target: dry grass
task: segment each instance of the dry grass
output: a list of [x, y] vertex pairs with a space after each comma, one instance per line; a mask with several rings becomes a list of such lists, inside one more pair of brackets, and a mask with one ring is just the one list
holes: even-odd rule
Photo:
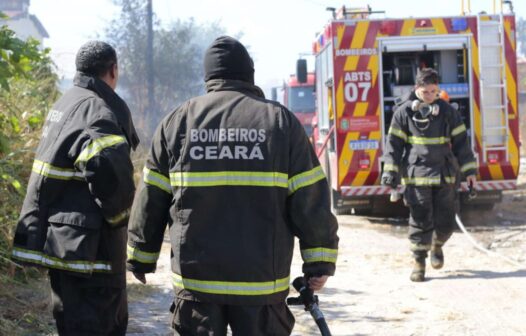
[[[31, 335], [52, 335], [55, 329], [53, 320], [50, 309], [50, 291], [48, 283], [43, 272], [30, 268], [19, 272], [14, 278], [8, 275], [0, 275], [0, 282], [2, 285], [0, 288], [0, 335], [20, 336]], [[30, 280], [15, 280], [16, 278], [28, 279]]]

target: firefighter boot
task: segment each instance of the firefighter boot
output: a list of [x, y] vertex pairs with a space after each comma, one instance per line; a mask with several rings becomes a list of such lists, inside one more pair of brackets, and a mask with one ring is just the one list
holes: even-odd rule
[[419, 257], [415, 257], [413, 267], [413, 269], [410, 276], [410, 280], [414, 282], [423, 282], [425, 279], [425, 270], [426, 262], [425, 260], [426, 258], [422, 256], [417, 256]]
[[444, 263], [444, 256], [442, 248], [442, 246], [438, 244], [433, 244], [431, 248], [430, 260], [431, 266], [435, 269], [439, 269], [443, 267]]

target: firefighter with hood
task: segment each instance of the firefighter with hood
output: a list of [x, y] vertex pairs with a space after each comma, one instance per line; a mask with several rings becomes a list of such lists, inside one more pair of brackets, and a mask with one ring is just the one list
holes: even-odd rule
[[[436, 269], [443, 268], [444, 256], [442, 247], [451, 236], [455, 226], [456, 179], [463, 175], [471, 187], [476, 182], [477, 164], [473, 153], [470, 147], [468, 134], [459, 112], [445, 101], [439, 98], [439, 78], [437, 72], [430, 68], [424, 68], [417, 74], [413, 91], [397, 100], [392, 121], [388, 133], [384, 157], [384, 164], [381, 184], [396, 188], [400, 181], [405, 187], [404, 200], [410, 209], [409, 230], [409, 238], [414, 259], [414, 266], [410, 277], [412, 281], [420, 282], [425, 280], [426, 259], [430, 250], [431, 266]], [[460, 170], [461, 174], [456, 174]]]
[[145, 282], [145, 273], [155, 272], [166, 226], [168, 226], [171, 244], [171, 264], [175, 295], [172, 326], [177, 335], [226, 335], [229, 325], [234, 335], [290, 335], [295, 321], [285, 302], [289, 289], [291, 263], [295, 236], [299, 238], [304, 273], [312, 290], [320, 290], [329, 276], [334, 274], [338, 243], [337, 222], [330, 210], [328, 183], [302, 126], [292, 113], [278, 103], [265, 98], [260, 88], [254, 85], [254, 69], [253, 62], [244, 46], [232, 37], [223, 36], [216, 39], [206, 51], [204, 59], [206, 94], [187, 101], [166, 117], [157, 128], [143, 172], [143, 182], [134, 202], [130, 223], [128, 243], [128, 268], [140, 281]]
[[53, 311], [59, 335], [125, 335], [128, 316], [126, 290], [126, 251], [127, 223], [135, 189], [133, 179], [133, 167], [130, 158], [130, 150], [135, 149], [139, 142], [127, 105], [114, 91], [118, 78], [117, 57], [114, 48], [105, 42], [91, 41], [81, 47], [76, 56], [76, 73], [72, 87], [57, 101], [47, 115], [28, 185], [27, 192], [15, 234], [12, 255], [15, 260], [24, 264], [42, 266], [49, 269]]

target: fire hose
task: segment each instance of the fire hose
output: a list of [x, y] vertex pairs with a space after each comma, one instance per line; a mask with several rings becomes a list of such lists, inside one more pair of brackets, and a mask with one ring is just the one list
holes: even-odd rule
[[335, 127], [335, 125], [332, 125], [332, 126], [329, 130], [327, 135], [325, 137], [321, 147], [319, 149], [316, 154], [319, 159], [321, 155], [327, 146], [329, 141], [330, 137], [334, 131]]
[[318, 303], [319, 303], [318, 296], [314, 294], [313, 290], [308, 287], [305, 277], [298, 277], [294, 279], [292, 285], [300, 295], [297, 297], [291, 297], [287, 298], [287, 305], [304, 305], [304, 309], [310, 313], [314, 320], [320, 331], [322, 336], [331, 336], [331, 334], [323, 314], [320, 309]]
[[[490, 250], [484, 247], [478, 242], [474, 239], [472, 235], [467, 231], [458, 214], [455, 215], [456, 222], [461, 230], [465, 235], [473, 246], [480, 251], [489, 255], [493, 256], [498, 257], [516, 266], [521, 267], [525, 267], [525, 266], [513, 259]], [[473, 185], [469, 184], [469, 193], [468, 197], [471, 199], [477, 196], [476, 192], [474, 189]]]

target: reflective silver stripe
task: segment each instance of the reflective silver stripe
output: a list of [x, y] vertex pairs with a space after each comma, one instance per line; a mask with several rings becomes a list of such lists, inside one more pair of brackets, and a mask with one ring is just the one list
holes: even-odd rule
[[104, 149], [120, 143], [125, 143], [126, 141], [125, 137], [122, 136], [112, 135], [107, 136], [96, 139], [89, 144], [79, 155], [75, 162], [76, 165], [80, 162], [86, 162], [93, 157], [99, 153]]
[[410, 247], [410, 250], [413, 251], [429, 251], [431, 249], [431, 245], [427, 244], [418, 244], [412, 243]]
[[397, 165], [391, 164], [384, 164], [383, 169], [385, 171], [390, 171], [397, 172], [399, 171], [399, 167]]
[[155, 253], [153, 252], [146, 252], [142, 251], [135, 247], [132, 247], [128, 245], [127, 248], [127, 256], [129, 260], [134, 260], [138, 261], [142, 263], [156, 263], [159, 257], [160, 253], [160, 252]]
[[93, 262], [83, 261], [70, 261], [48, 256], [36, 251], [27, 250], [18, 247], [14, 247], [12, 253], [13, 258], [26, 262], [30, 262], [52, 268], [84, 273], [99, 272], [106, 272], [111, 271], [111, 264], [107, 262], [97, 261]]
[[450, 139], [447, 137], [437, 137], [433, 138], [421, 137], [409, 136], [408, 139], [408, 143], [412, 144], [427, 145], [434, 145], [445, 144], [450, 142]]
[[465, 172], [469, 170], [474, 169], [476, 170], [478, 167], [476, 162], [470, 162], [461, 166], [461, 172]]
[[408, 137], [406, 133], [401, 130], [391, 127], [390, 126], [388, 133], [396, 136], [404, 140], [406, 142]]
[[124, 211], [111, 218], [107, 219], [110, 224], [116, 224], [120, 222], [126, 218], [129, 217], [130, 213], [130, 209], [128, 209]]
[[143, 181], [148, 184], [154, 186], [155, 186], [168, 193], [171, 193], [170, 179], [167, 177], [161, 174], [149, 169], [145, 167], [144, 166], [143, 173]]
[[255, 172], [233, 171], [222, 171], [218, 172], [182, 172], [170, 173], [170, 185], [178, 187], [201, 187], [224, 186], [255, 186], [288, 188], [288, 178], [287, 174], [275, 172]]
[[178, 274], [174, 273], [173, 276], [173, 286], [204, 293], [230, 295], [254, 296], [259, 295], [267, 295], [286, 291], [289, 287], [289, 277], [278, 279], [274, 281], [258, 282], [238, 282], [216, 281], [209, 281], [184, 278]]
[[77, 170], [66, 168], [62, 168], [50, 165], [51, 164], [38, 160], [34, 160], [32, 168], [33, 172], [46, 177], [63, 180], [69, 180], [74, 179], [79, 180], [83, 180], [83, 176], [82, 173], [75, 171]]
[[309, 249], [301, 250], [301, 255], [304, 262], [327, 262], [336, 263], [338, 253], [338, 249], [318, 248]]
[[294, 176], [288, 180], [288, 184], [289, 194], [291, 194], [295, 192], [299, 189], [313, 184], [325, 178], [325, 176], [321, 167], [322, 166], [318, 166], [310, 170]]
[[452, 130], [451, 135], [451, 136], [455, 136], [461, 133], [466, 131], [466, 128], [464, 124], [462, 124], [458, 126]]
[[419, 186], [436, 185], [440, 185], [441, 183], [441, 178], [439, 177], [425, 178], [427, 177], [415, 177], [413, 178], [402, 178], [402, 184], [405, 185], [415, 185]]

